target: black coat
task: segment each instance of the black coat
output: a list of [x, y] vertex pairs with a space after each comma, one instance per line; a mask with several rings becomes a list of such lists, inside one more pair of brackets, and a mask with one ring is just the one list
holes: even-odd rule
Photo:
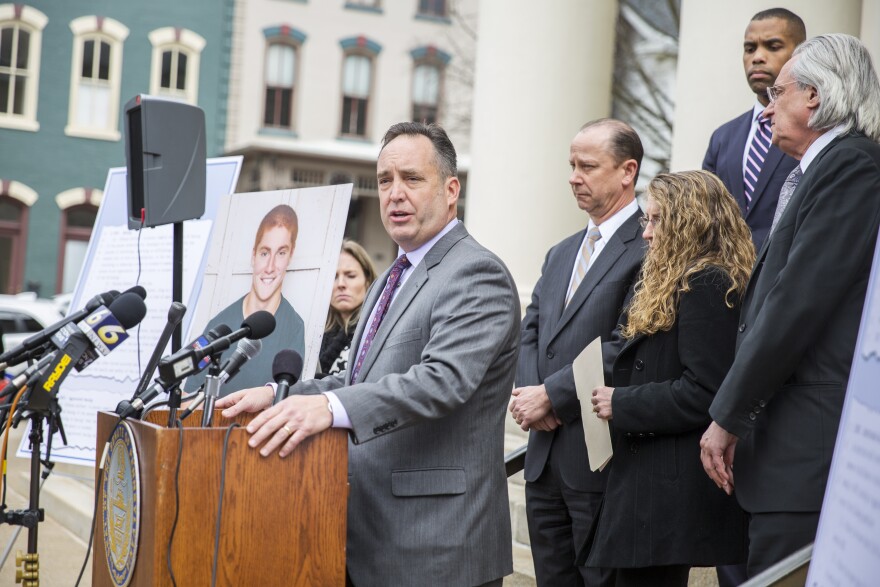
[[735, 360], [709, 411], [716, 423], [738, 437], [734, 463], [736, 495], [748, 512], [819, 512], [822, 503], [858, 334], [880, 222], [880, 145], [862, 135], [850, 134], [834, 140], [811, 161], [777, 226], [760, 251], [744, 299]]
[[708, 408], [733, 359], [739, 307], [728, 308], [724, 300], [730, 281], [719, 269], [712, 268], [699, 272], [689, 280], [691, 290], [680, 295], [676, 321], [670, 330], [628, 340], [613, 363], [612, 436], [614, 455], [600, 516], [582, 557], [589, 551], [588, 566], [627, 568], [679, 564], [702, 566], [736, 563], [746, 559], [746, 517], [734, 499], [716, 487], [701, 468], [699, 441], [710, 422]]

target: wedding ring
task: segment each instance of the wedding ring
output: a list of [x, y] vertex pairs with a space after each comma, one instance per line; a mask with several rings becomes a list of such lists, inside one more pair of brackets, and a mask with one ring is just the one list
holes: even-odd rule
[[286, 424], [282, 426], [282, 429], [286, 432], [287, 436], [289, 436], [293, 434], [293, 430], [290, 428]]

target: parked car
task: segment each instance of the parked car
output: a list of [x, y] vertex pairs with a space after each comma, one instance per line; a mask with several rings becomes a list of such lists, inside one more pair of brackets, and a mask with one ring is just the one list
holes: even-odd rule
[[[4, 350], [11, 350], [31, 335], [62, 319], [63, 315], [53, 301], [39, 298], [33, 292], [25, 292], [17, 295], [0, 295], [0, 329], [2, 329], [2, 345]], [[18, 365], [7, 370], [10, 374], [15, 374], [24, 369], [25, 365]]]

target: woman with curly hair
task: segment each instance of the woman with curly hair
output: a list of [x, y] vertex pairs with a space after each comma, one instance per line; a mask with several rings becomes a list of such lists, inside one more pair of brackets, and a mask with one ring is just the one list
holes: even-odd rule
[[593, 411], [611, 424], [614, 453], [603, 504], [583, 553], [587, 566], [615, 569], [616, 586], [687, 586], [690, 566], [712, 566], [742, 562], [746, 553], [746, 519], [734, 498], [719, 491], [701, 468], [699, 440], [711, 420], [707, 409], [733, 360], [740, 305], [755, 257], [749, 230], [733, 197], [714, 174], [701, 171], [660, 174], [648, 185], [643, 237], [650, 246], [619, 331], [623, 345], [613, 362], [610, 386], [593, 389]]

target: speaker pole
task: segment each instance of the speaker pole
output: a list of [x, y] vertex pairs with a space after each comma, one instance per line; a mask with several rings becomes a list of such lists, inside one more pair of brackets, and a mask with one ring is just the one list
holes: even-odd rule
[[[183, 221], [173, 222], [173, 260], [172, 283], [172, 300], [182, 303], [183, 271]], [[176, 426], [177, 412], [181, 404], [181, 391], [179, 386], [174, 386], [169, 392], [169, 427]], [[182, 347], [182, 320], [174, 330], [172, 338], [172, 352], [177, 352]]]

